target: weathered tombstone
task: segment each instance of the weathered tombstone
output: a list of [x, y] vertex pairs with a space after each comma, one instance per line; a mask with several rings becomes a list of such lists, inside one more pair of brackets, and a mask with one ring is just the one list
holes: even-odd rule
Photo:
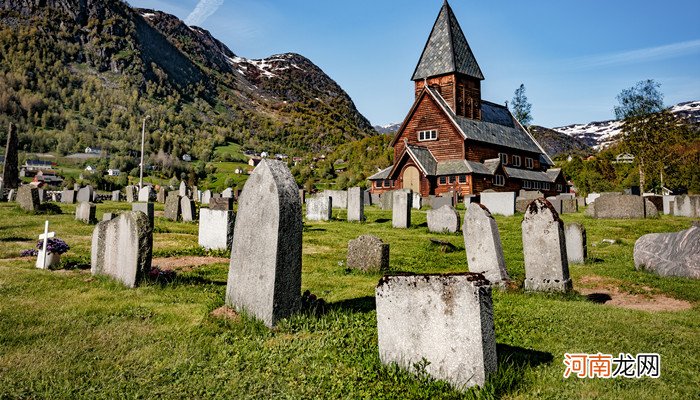
[[150, 202], [152, 190], [150, 186], [144, 186], [139, 190], [138, 197], [138, 202], [142, 202], [146, 203]]
[[663, 206], [664, 202], [663, 200], [663, 196], [656, 195], [650, 194], [646, 194], [642, 197], [646, 200], [652, 203], [656, 208], [656, 209], [659, 213], [663, 212]]
[[[38, 211], [40, 206], [39, 196], [38, 189], [30, 186], [31, 185], [21, 185], [17, 191], [16, 200], [19, 204], [20, 208], [26, 211]], [[15, 193], [11, 193], [11, 197]]]
[[262, 321], [269, 327], [274, 326], [279, 320], [287, 317], [299, 310], [301, 303], [301, 271], [303, 222], [297, 184], [286, 165], [281, 161], [263, 159], [255, 169], [247, 181], [239, 201], [238, 213], [236, 218], [226, 294], [226, 303], [238, 310], [244, 310]]
[[413, 193], [412, 204], [412, 208], [415, 209], [420, 210], [422, 207], [422, 198], [420, 194], [421, 193], [415, 192]]
[[659, 216], [659, 212], [657, 206], [651, 201], [645, 198], [644, 197], [645, 218], [656, 218]]
[[191, 222], [195, 220], [196, 214], [196, 210], [195, 206], [194, 201], [187, 197], [182, 197], [180, 201], [181, 215], [183, 222]]
[[596, 199], [600, 197], [602, 195], [598, 193], [589, 193], [587, 197], [586, 198], [586, 204], [589, 205], [590, 205], [596, 201]]
[[362, 189], [359, 187], [354, 187], [347, 190], [347, 221], [355, 221], [362, 222], [365, 220], [364, 209], [364, 199], [362, 193]]
[[76, 193], [77, 195], [77, 192], [81, 189], [81, 185], [78, 183], [74, 183], [74, 185], [73, 189]]
[[562, 199], [555, 197], [547, 197], [546, 200], [550, 202], [550, 203], [558, 214], [562, 214]]
[[518, 194], [518, 197], [523, 199], [532, 201], [533, 200], [542, 197], [544, 197], [543, 193], [539, 191], [531, 191], [523, 189], [521, 189]]
[[144, 213], [132, 211], [122, 214], [114, 220], [100, 222], [93, 231], [91, 253], [91, 271], [93, 275], [106, 275], [116, 279], [128, 287], [133, 287], [151, 269], [152, 247], [152, 227]]
[[201, 204], [201, 192], [198, 188], [197, 186], [193, 186], [191, 196], [192, 196], [194, 201]]
[[[476, 385], [483, 386], [490, 375], [497, 371], [496, 343], [490, 283], [480, 274], [467, 273], [445, 275], [384, 276], [376, 287], [376, 301], [379, 357], [383, 364], [395, 363], [402, 368], [417, 373], [428, 373], [431, 377], [449, 382], [455, 388], [462, 389]], [[424, 371], [413, 370], [418, 365], [423, 365]]]
[[380, 238], [370, 235], [363, 235], [348, 242], [347, 267], [352, 269], [356, 269], [364, 271], [387, 271], [389, 268], [389, 244], [384, 243]]
[[578, 201], [574, 198], [562, 198], [561, 200], [560, 198], [562, 214], [563, 213], [574, 213], [578, 212]]
[[121, 192], [118, 190], [111, 192], [111, 200], [114, 202], [119, 202], [121, 197]]
[[141, 212], [145, 214], [148, 218], [148, 220], [152, 227], [154, 226], [154, 203], [138, 203], [132, 203], [132, 211], [137, 212]]
[[114, 219], [119, 215], [118, 213], [110, 212], [105, 212], [102, 217], [102, 221], [110, 221]]
[[399, 228], [404, 229], [409, 228], [411, 224], [412, 194], [412, 190], [398, 190], [393, 192], [392, 219], [392, 226], [395, 228]]
[[389, 191], [381, 194], [380, 205], [382, 210], [391, 210], [393, 206], [393, 199], [394, 191]]
[[700, 279], [700, 226], [695, 225], [690, 228], [679, 232], [647, 234], [638, 239], [634, 247], [634, 262], [637, 270], [643, 269], [651, 271], [661, 276], [667, 277], [671, 276]]
[[332, 197], [324, 196], [322, 193], [314, 197], [307, 198], [306, 207], [306, 216], [307, 220], [312, 221], [329, 221], [332, 217]]
[[137, 187], [133, 186], [130, 185], [125, 188], [127, 202], [132, 203], [138, 200], [138, 196]]
[[510, 279], [506, 269], [500, 234], [495, 220], [487, 208], [480, 203], [470, 203], [465, 214], [463, 233], [468, 266], [470, 272], [483, 274], [488, 281], [497, 286], [503, 286]]
[[227, 188], [221, 193], [221, 197], [233, 198], [234, 197], [233, 193], [233, 189], [231, 188]]
[[599, 219], [642, 219], [646, 217], [645, 202], [642, 197], [633, 195], [609, 194], [604, 194], [597, 198], [595, 202], [589, 206], [586, 211], [586, 215]]
[[173, 221], [177, 221], [180, 217], [181, 213], [180, 196], [175, 192], [171, 192], [168, 196], [166, 200], [164, 213], [164, 217], [169, 220]]
[[76, 201], [80, 203], [85, 202], [90, 202], [94, 201], [94, 192], [93, 187], [89, 185], [82, 188], [78, 191]]
[[539, 291], [555, 291], [566, 292], [572, 288], [572, 283], [569, 276], [569, 272], [563, 223], [550, 203], [544, 199], [536, 199], [530, 204], [522, 222], [522, 235], [526, 277], [524, 286], [526, 290]]
[[578, 208], [582, 208], [586, 206], [586, 198], [582, 197], [576, 197], [577, 205]]
[[10, 189], [8, 193], [8, 202], [13, 202], [16, 200], [17, 190], [15, 189]]
[[512, 216], [515, 212], [515, 192], [491, 192], [485, 191], [481, 193], [481, 203], [489, 209], [492, 214], [498, 214], [506, 216]]
[[371, 204], [373, 205], [377, 205], [381, 207], [381, 195], [379, 194], [370, 193]]
[[187, 187], [185, 182], [183, 181], [182, 180], [179, 186], [179, 196], [183, 197], [187, 197], [188, 193], [187, 192]]
[[460, 227], [460, 217], [455, 208], [449, 205], [444, 205], [438, 209], [434, 209], [427, 211], [427, 223], [429, 232], [442, 233], [454, 233], [458, 231]]
[[362, 192], [364, 204], [368, 206], [370, 206], [373, 204], [372, 200], [372, 196], [370, 192], [367, 190], [363, 190]]
[[530, 199], [516, 198], [515, 205], [515, 211], [521, 213], [525, 213], [529, 204], [532, 200]]
[[164, 204], [166, 199], [167, 193], [165, 189], [165, 187], [160, 187], [157, 193], [156, 197], [156, 201], [161, 204]]
[[6, 189], [17, 189], [20, 184], [20, 177], [18, 161], [18, 137], [15, 125], [10, 122], [8, 129], [8, 134], [7, 138], [2, 179], [3, 184]]
[[695, 218], [700, 217], [700, 196], [696, 195], [681, 195], [675, 197], [674, 204], [674, 208], [673, 215], [678, 216]]
[[587, 242], [586, 229], [582, 224], [576, 223], [565, 224], [565, 234], [566, 250], [569, 264], [580, 264], [584, 263], [587, 256]]
[[430, 207], [433, 209], [438, 209], [446, 205], [448, 206], [452, 206], [453, 204], [453, 198], [449, 196], [431, 196], [433, 195], [429, 196], [430, 202]]
[[209, 205], [212, 197], [212, 193], [211, 190], [205, 190], [202, 195], [201, 204], [205, 205]]
[[675, 204], [674, 201], [676, 196], [670, 195], [665, 195], [667, 196], [663, 196], [662, 201], [663, 199], [663, 213], [667, 215], [673, 215], [673, 206], [671, 206], [672, 203]]
[[346, 191], [338, 190], [324, 190], [322, 193], [323, 196], [327, 196], [332, 198], [332, 204], [333, 208], [342, 209], [347, 209], [348, 203], [348, 195]]
[[61, 261], [60, 260], [60, 254], [56, 253], [52, 253], [48, 251], [48, 239], [55, 237], [55, 232], [49, 232], [49, 221], [46, 219], [45, 224], [44, 234], [39, 235], [39, 239], [42, 240], [42, 248], [38, 250], [36, 265], [35, 263], [36, 268], [43, 269], [47, 269]]
[[96, 205], [92, 203], [88, 202], [80, 202], [76, 208], [75, 215], [75, 220], [81, 221], [85, 223], [92, 223], [96, 221]]
[[[231, 209], [225, 210], [215, 208], [211, 208], [211, 203], [209, 208], [201, 208], [199, 214], [199, 222], [198, 241], [199, 245], [207, 249], [214, 250], [225, 250], [231, 248], [234, 230], [235, 218], [235, 214]], [[223, 207], [223, 201], [219, 206]]]
[[61, 196], [61, 202], [65, 204], [74, 204], [76, 201], [76, 193], [74, 190], [64, 189]]
[[221, 198], [212, 198], [209, 203], [209, 209], [216, 210], [225, 211], [229, 211], [233, 209], [233, 198], [219, 197]]

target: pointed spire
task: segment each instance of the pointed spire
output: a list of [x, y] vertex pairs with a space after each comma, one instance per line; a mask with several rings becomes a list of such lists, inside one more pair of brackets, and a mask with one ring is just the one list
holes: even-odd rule
[[445, 0], [413, 75], [412, 80], [416, 81], [426, 78], [451, 73], [461, 73], [483, 81], [484, 77], [461, 28], [447, 0]]

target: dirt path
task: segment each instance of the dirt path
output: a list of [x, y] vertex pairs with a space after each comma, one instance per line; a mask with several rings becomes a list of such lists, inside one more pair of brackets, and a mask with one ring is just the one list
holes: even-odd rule
[[635, 293], [632, 293], [622, 287], [623, 281], [612, 278], [603, 277], [602, 276], [585, 276], [575, 283], [575, 289], [580, 293], [587, 296], [589, 300], [609, 306], [652, 312], [669, 311], [684, 311], [692, 308], [693, 304], [687, 301], [672, 298], [657, 292], [652, 288], [639, 285], [627, 284]]

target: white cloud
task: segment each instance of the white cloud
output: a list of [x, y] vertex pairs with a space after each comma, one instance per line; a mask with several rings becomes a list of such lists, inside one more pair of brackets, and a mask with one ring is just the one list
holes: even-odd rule
[[624, 65], [661, 60], [678, 57], [700, 52], [700, 40], [693, 40], [655, 47], [641, 49], [579, 58], [571, 61], [574, 65], [584, 69]]
[[185, 23], [190, 26], [195, 25], [201, 25], [205, 20], [216, 12], [218, 8], [224, 4], [224, 0], [200, 0], [195, 8], [188, 16], [185, 20]]

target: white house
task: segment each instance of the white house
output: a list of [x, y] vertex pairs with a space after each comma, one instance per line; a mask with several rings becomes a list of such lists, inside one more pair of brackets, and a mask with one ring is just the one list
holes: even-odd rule
[[110, 176], [119, 176], [120, 174], [120, 170], [118, 169], [108, 169], [107, 171], [107, 175]]
[[93, 172], [97, 169], [89, 165], [87, 167], [86, 165], [85, 171], [92, 173]]
[[192, 157], [188, 154], [185, 154], [182, 156], [182, 160], [186, 162], [190, 162], [192, 161]]

